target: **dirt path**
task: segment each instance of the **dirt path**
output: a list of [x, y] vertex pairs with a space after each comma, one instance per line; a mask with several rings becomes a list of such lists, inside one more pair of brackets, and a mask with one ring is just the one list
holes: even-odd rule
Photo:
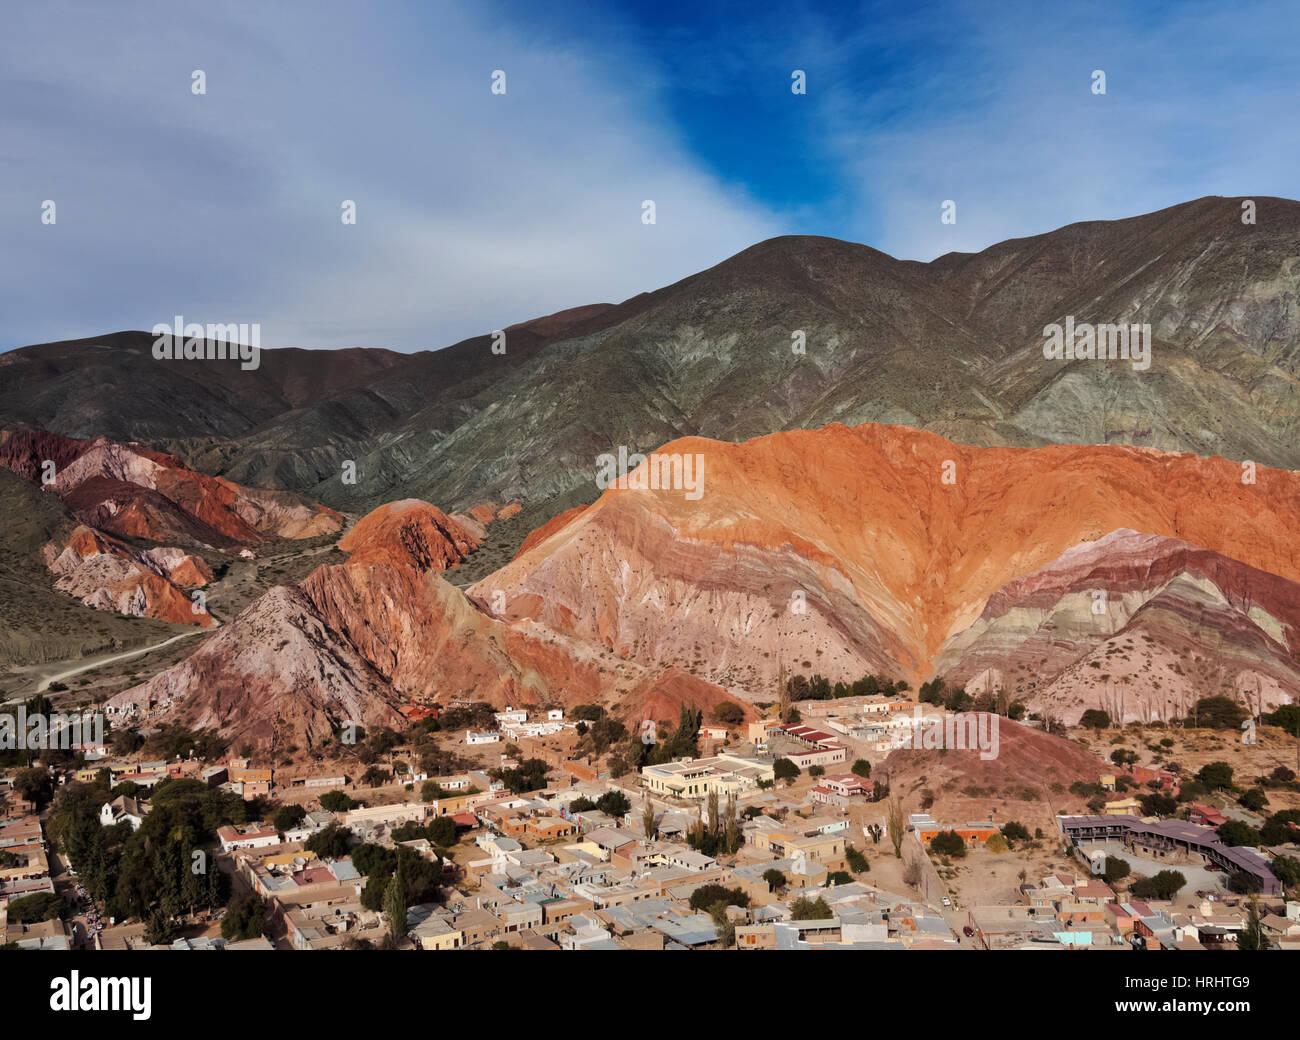
[[[212, 628], [196, 628], [192, 631], [184, 632], [157, 643], [123, 652], [91, 659], [85, 659], [78, 666], [56, 673], [47, 675], [40, 680], [34, 692], [39, 693], [45, 692], [53, 682], [60, 682], [84, 673], [121, 661], [144, 655], [183, 639], [211, 632]], [[26, 698], [19, 696], [4, 703], [10, 704], [19, 703]]]

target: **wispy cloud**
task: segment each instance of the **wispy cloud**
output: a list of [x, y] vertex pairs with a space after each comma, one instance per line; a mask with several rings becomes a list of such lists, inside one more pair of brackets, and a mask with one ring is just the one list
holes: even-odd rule
[[[540, 45], [509, 25], [449, 5], [359, 8], [353, 5], [244, 5], [213, 14], [178, 13], [174, 5], [103, 7], [53, 3], [21, 13], [0, 42], [0, 181], [5, 249], [0, 258], [0, 332], [5, 346], [166, 322], [175, 312], [198, 321], [262, 321], [264, 344], [436, 346], [566, 306], [625, 297], [681, 277], [783, 229], [767, 209], [730, 189], [683, 149], [638, 78], [619, 74], [599, 56], [552, 41]], [[57, 202], [57, 226], [39, 224], [44, 199]], [[189, 92], [194, 68], [207, 73], [207, 96]], [[344, 199], [357, 202], [357, 225], [339, 222]], [[489, 93], [494, 69], [506, 72], [506, 96]], [[644, 199], [656, 201], [657, 223], [641, 223]]]

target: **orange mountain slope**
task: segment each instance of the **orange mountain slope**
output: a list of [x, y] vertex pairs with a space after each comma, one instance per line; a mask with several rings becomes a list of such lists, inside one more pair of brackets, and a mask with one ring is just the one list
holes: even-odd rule
[[946, 638], [972, 624], [996, 590], [1054, 560], [1071, 547], [1122, 528], [1177, 538], [1288, 579], [1300, 579], [1300, 545], [1292, 530], [1300, 511], [1300, 474], [1260, 467], [1250, 476], [1239, 462], [1123, 446], [1051, 446], [1034, 449], [970, 447], [906, 427], [872, 424], [778, 433], [735, 444], [690, 437], [667, 444], [660, 455], [696, 453], [703, 459], [702, 495], [693, 502], [680, 490], [608, 489], [596, 502], [468, 591], [485, 608], [504, 599], [506, 619], [530, 618], [555, 631], [598, 644], [645, 665], [693, 664], [705, 679], [757, 693], [769, 688], [781, 660], [837, 678], [888, 669], [914, 680], [927, 677]]

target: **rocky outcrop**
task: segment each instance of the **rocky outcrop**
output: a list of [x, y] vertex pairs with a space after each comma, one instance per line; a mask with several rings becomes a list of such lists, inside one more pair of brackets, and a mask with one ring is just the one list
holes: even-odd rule
[[340, 549], [350, 554], [350, 562], [359, 565], [385, 563], [412, 567], [418, 571], [442, 571], [463, 561], [479, 546], [481, 539], [431, 504], [413, 498], [378, 507], [359, 521], [338, 543]]
[[148, 712], [161, 712], [166, 719], [194, 729], [215, 728], [232, 739], [261, 748], [274, 747], [285, 753], [292, 747], [308, 752], [335, 744], [337, 730], [349, 723], [362, 727], [403, 726], [398, 697], [380, 675], [322, 620], [311, 601], [299, 590], [278, 585], [249, 606], [239, 617], [207, 639], [187, 658], [143, 684], [115, 696], [106, 704], [110, 714], [139, 720]]
[[679, 490], [609, 490], [593, 505], [468, 591], [484, 607], [495, 601], [503, 617], [530, 622], [649, 667], [688, 666], [710, 682], [771, 700], [778, 664], [846, 680], [882, 671], [916, 681], [931, 676], [946, 640], [974, 624], [998, 590], [1055, 560], [1072, 547], [1124, 527], [1181, 540], [1289, 581], [1300, 579], [1300, 550], [1289, 532], [1292, 518], [1300, 514], [1300, 474], [1260, 468], [1243, 484], [1243, 467], [1231, 462], [1122, 446], [1051, 446], [1038, 449], [973, 448], [905, 427], [869, 425], [775, 434], [737, 445], [689, 437], [661, 448], [660, 455], [699, 454], [704, 460], [703, 495], [693, 502]]
[[83, 525], [74, 529], [65, 543], [51, 542], [42, 548], [42, 559], [57, 577], [55, 588], [77, 598], [86, 606], [130, 616], [149, 617], [180, 624], [192, 624], [206, 627], [214, 623], [205, 608], [196, 609], [188, 590], [203, 586], [213, 581], [213, 572], [202, 558], [168, 546], [139, 551], [113, 538]]
[[37, 430], [0, 430], [0, 464], [57, 494], [84, 524], [110, 533], [161, 542], [184, 541], [228, 550], [257, 546], [269, 538], [304, 539], [332, 533], [341, 528], [341, 516], [287, 493], [246, 488], [190, 469], [179, 458], [135, 445], [115, 443], [101, 437], [82, 441]]
[[948, 641], [935, 666], [948, 682], [981, 692], [1002, 691], [1042, 712], [1072, 723], [1088, 708], [1103, 708], [1116, 720], [1150, 722], [1185, 717], [1197, 698], [1222, 692], [1252, 706], [1254, 712], [1271, 710], [1300, 691], [1300, 585], [1180, 540], [1122, 530], [1072, 548], [1042, 568], [1010, 583], [991, 597], [977, 622]]

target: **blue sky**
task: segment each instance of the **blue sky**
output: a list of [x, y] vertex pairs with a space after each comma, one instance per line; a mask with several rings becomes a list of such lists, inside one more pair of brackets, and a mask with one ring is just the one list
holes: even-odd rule
[[[867, 243], [897, 256], [921, 260], [1083, 220], [1130, 216], [1209, 194], [1296, 196], [1300, 156], [1300, 5], [1195, 3], [681, 4], [330, 3], [46, 3], [7, 4], [0, 69], [0, 349], [171, 321], [261, 322], [263, 345], [434, 347], [568, 306], [627, 297], [668, 284], [776, 233], [824, 234]], [[357, 225], [340, 224], [342, 200], [357, 202]], [[792, 70], [806, 71], [807, 95], [790, 93]], [[192, 70], [206, 72], [207, 95], [190, 93]], [[506, 71], [506, 95], [489, 92], [493, 69]], [[940, 223], [943, 200], [957, 202], [957, 224]], [[1107, 94], [1091, 93], [1092, 70], [1105, 70]], [[642, 200], [656, 201], [656, 224], [641, 223]], [[41, 204], [55, 201], [57, 224], [41, 224]]]

